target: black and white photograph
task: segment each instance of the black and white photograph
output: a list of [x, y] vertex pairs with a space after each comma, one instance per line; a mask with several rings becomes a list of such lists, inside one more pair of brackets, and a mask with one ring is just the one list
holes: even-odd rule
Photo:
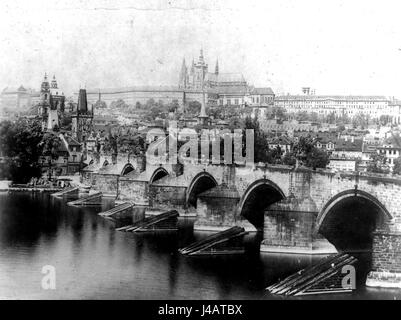
[[279, 301], [332, 300], [401, 300], [401, 5], [400, 1], [238, 0], [4, 0], [0, 2], [0, 300], [149, 300], [155, 303], [148, 311], [152, 319], [247, 316], [247, 301], [273, 305]]

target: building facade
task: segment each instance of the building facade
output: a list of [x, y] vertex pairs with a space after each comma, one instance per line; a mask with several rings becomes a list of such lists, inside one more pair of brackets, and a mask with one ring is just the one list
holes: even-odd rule
[[27, 111], [32, 105], [36, 104], [39, 100], [39, 92], [26, 88], [22, 85], [17, 88], [12, 88], [6, 87], [1, 93], [0, 97], [0, 101], [1, 109], [5, 112], [20, 112]]
[[399, 105], [393, 105], [385, 96], [346, 96], [312, 95], [285, 95], [275, 97], [275, 106], [284, 108], [288, 113], [296, 113], [301, 112], [314, 113], [325, 116], [333, 114], [337, 117], [347, 116], [351, 118], [359, 114], [363, 114], [367, 116], [371, 119], [378, 119], [383, 115], [394, 116], [399, 114]]

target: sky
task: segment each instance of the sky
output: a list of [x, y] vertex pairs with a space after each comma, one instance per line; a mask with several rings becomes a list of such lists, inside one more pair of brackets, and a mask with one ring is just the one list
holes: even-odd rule
[[271, 86], [277, 94], [284, 93], [299, 94], [303, 86], [313, 87], [317, 94], [354, 94], [381, 95], [401, 97], [401, 21], [400, 17], [401, 1], [317, 0], [220, 0], [148, 0], [144, 1], [110, 0], [87, 1], [71, 0], [24, 1], [16, 0], [1, 0], [0, 8], [0, 89], [22, 85], [39, 90], [44, 73], [55, 74], [60, 86], [67, 95], [81, 88], [104, 88], [143, 85], [177, 85], [179, 72], [184, 57], [188, 63], [197, 58], [202, 47], [210, 72], [214, 70], [216, 58], [219, 62], [220, 72], [241, 72], [250, 84], [259, 87]]

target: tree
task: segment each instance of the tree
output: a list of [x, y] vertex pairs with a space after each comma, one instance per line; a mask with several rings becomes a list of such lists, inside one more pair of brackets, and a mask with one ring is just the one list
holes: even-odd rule
[[313, 147], [312, 151], [307, 155], [305, 164], [306, 166], [314, 169], [319, 168], [325, 168], [329, 162], [329, 155], [323, 150]]
[[296, 158], [293, 152], [288, 152], [284, 155], [283, 160], [283, 164], [287, 165], [291, 165], [292, 166], [296, 164]]
[[107, 106], [106, 102], [105, 102], [101, 100], [97, 100], [94, 105], [94, 108], [97, 109], [103, 109], [107, 108]]
[[305, 157], [313, 151], [314, 145], [313, 139], [309, 136], [305, 137], [301, 136], [298, 141], [294, 146], [293, 151], [295, 156], [300, 159]]
[[371, 156], [371, 160], [368, 164], [367, 169], [368, 172], [377, 173], [386, 173], [389, 171], [388, 170], [385, 165], [386, 165], [386, 157], [380, 154], [376, 153]]
[[381, 125], [388, 125], [386, 124], [391, 123], [391, 117], [388, 115], [381, 115], [379, 119]]
[[286, 119], [287, 115], [286, 114], [286, 110], [284, 108], [280, 107], [274, 107], [273, 110], [273, 116], [277, 119], [281, 121]]
[[174, 100], [170, 103], [169, 103], [167, 107], [168, 107], [168, 112], [175, 112], [179, 109], [179, 105], [178, 100]]
[[363, 128], [369, 124], [369, 118], [362, 113], [357, 113], [352, 119], [352, 123], [354, 127], [358, 127], [359, 126]]
[[401, 156], [394, 160], [394, 162], [393, 173], [399, 175], [401, 175]]
[[6, 160], [6, 166], [8, 170], [7, 175], [12, 181], [20, 183], [26, 183], [33, 177], [39, 177], [41, 174], [41, 167], [39, 163], [39, 158], [42, 154], [42, 149], [41, 144], [43, 137], [40, 121], [28, 121], [24, 119], [19, 119], [14, 123], [7, 121], [0, 123], [0, 148]]
[[115, 109], [128, 109], [129, 105], [123, 100], [121, 99], [119, 99], [116, 101], [111, 102], [110, 107], [110, 108]]
[[199, 115], [201, 108], [201, 103], [200, 103], [197, 101], [190, 101], [186, 109], [186, 112], [191, 115]]
[[224, 119], [225, 115], [225, 111], [223, 106], [218, 106], [214, 107], [210, 107], [208, 110], [208, 114], [214, 118], [215, 119]]
[[148, 100], [147, 101], [145, 105], [146, 109], [150, 109], [152, 107], [156, 104], [155, 100], [152, 98]]
[[319, 168], [325, 168], [329, 162], [329, 155], [323, 150], [318, 149], [314, 145], [314, 141], [312, 137], [308, 136], [309, 137], [300, 137], [298, 142], [294, 145], [293, 150], [293, 154], [296, 159], [300, 160], [303, 165], [310, 167], [314, 169]]
[[[260, 128], [259, 123], [257, 119], [253, 119], [247, 115], [244, 122], [245, 129], [250, 129], [254, 131], [254, 160], [257, 164], [257, 162], [264, 162], [266, 163], [273, 160], [271, 160], [272, 155], [269, 153], [269, 149], [267, 135]], [[245, 135], [243, 135], [243, 136], [245, 140]]]
[[39, 148], [40, 147], [42, 151], [42, 155], [45, 156], [49, 157], [52, 159], [57, 159], [58, 155], [58, 151], [60, 147], [62, 142], [58, 136], [52, 133], [46, 133], [45, 135], [44, 133], [42, 140], [39, 144]]
[[118, 150], [117, 149], [118, 145], [117, 144], [118, 134], [113, 134], [110, 129], [107, 137], [105, 139], [103, 150], [107, 153], [112, 154], [116, 154]]
[[295, 118], [296, 120], [301, 121], [307, 121], [309, 120], [309, 116], [307, 112], [306, 111], [303, 111], [296, 113]]
[[267, 155], [267, 162], [273, 164], [281, 164], [282, 162], [282, 155], [283, 153], [280, 147], [278, 146], [274, 147], [276, 148], [270, 149], [268, 150]]
[[329, 124], [333, 124], [336, 123], [336, 117], [335, 112], [331, 112], [327, 115], [326, 120]]

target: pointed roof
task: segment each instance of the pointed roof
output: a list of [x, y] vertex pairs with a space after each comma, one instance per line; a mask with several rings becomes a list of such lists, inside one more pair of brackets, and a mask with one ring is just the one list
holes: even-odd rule
[[79, 93], [78, 102], [78, 109], [77, 107], [78, 113], [87, 113], [88, 109], [87, 104], [87, 99], [86, 90], [84, 89], [80, 89]]
[[44, 91], [48, 90], [49, 88], [49, 83], [47, 79], [47, 73], [45, 73], [44, 78], [41, 85], [41, 90]]

